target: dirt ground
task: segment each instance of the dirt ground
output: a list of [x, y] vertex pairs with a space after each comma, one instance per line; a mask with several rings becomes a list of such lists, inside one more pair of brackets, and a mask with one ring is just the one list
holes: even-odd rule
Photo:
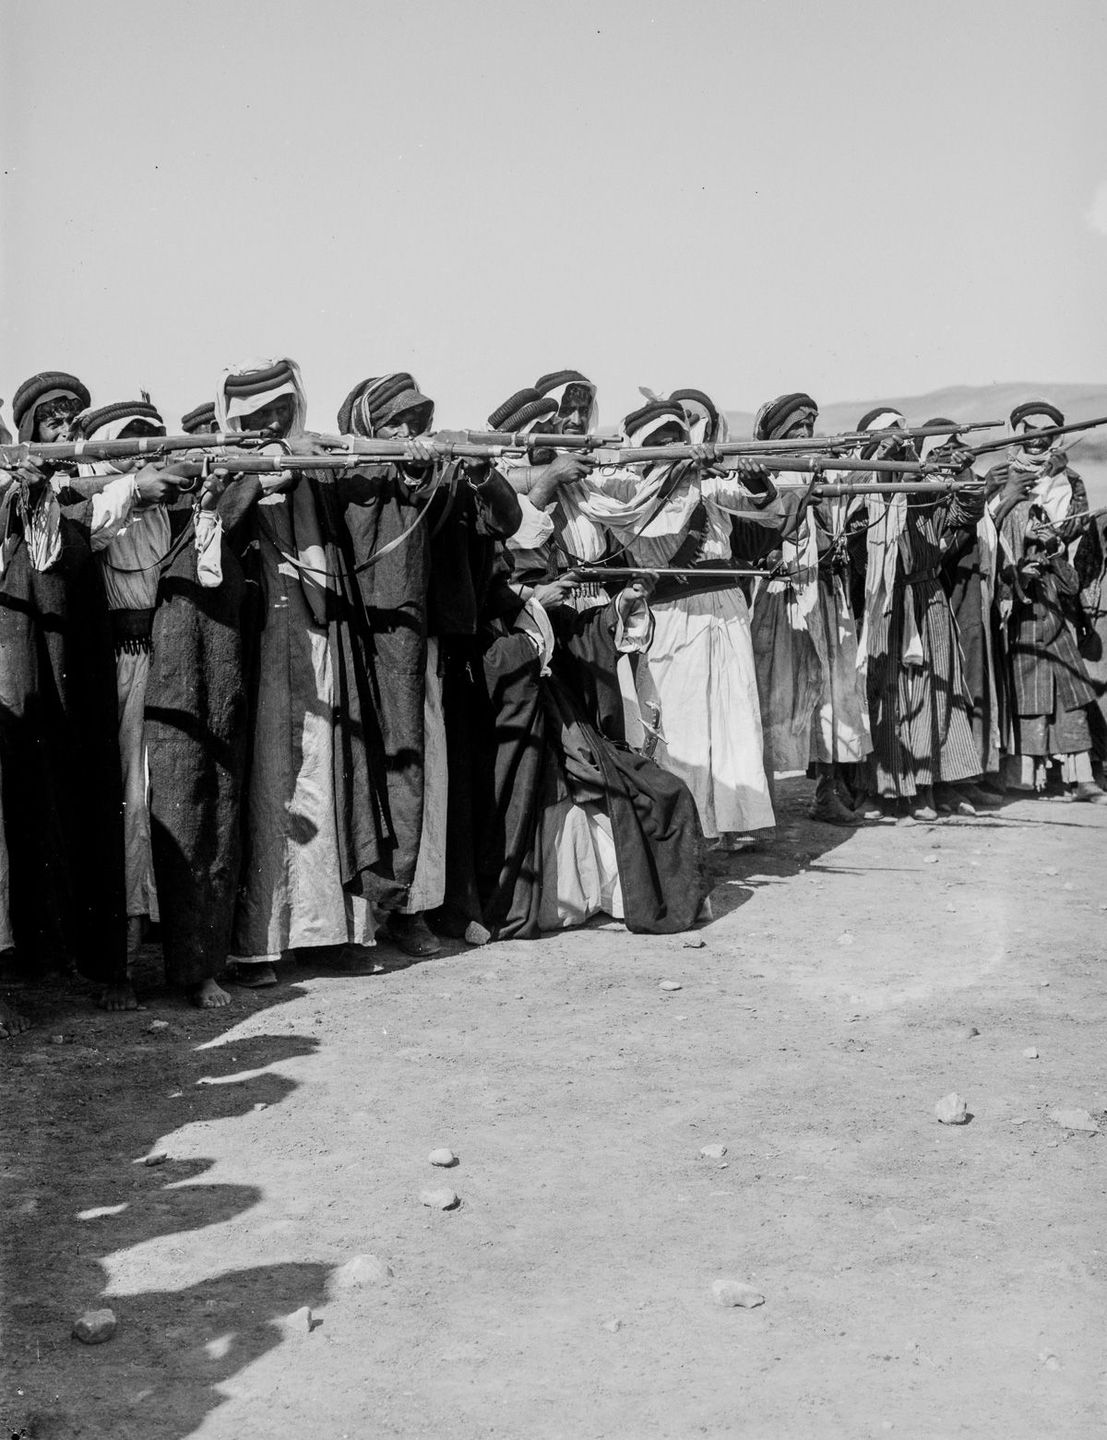
[[[288, 984], [203, 1016], [152, 986], [141, 1013], [108, 1018], [72, 992], [23, 992], [35, 1031], [3, 1046], [4, 1385], [0, 1435], [70, 1440], [470, 1437], [929, 1437], [1100, 1437], [1105, 1432], [1105, 1136], [1065, 1130], [1047, 1118], [1054, 1106], [1107, 1110], [1103, 928], [1106, 809], [1025, 801], [987, 819], [838, 831], [805, 820], [806, 781], [785, 783], [779, 838], [760, 854], [716, 860], [715, 919], [691, 936], [646, 938], [612, 927], [453, 953], [404, 969], [383, 945], [377, 974], [297, 966]], [[119, 1318], [114, 1339], [92, 1348], [69, 1338], [77, 1314], [107, 1304]], [[710, 1287], [721, 1276], [749, 1282], [766, 1296], [758, 1309], [720, 1308]], [[338, 1270], [355, 1255], [375, 1255], [393, 1274], [345, 1288]], [[970, 1124], [939, 1125], [933, 1105], [954, 1089], [969, 1102]], [[448, 1185], [462, 1197], [453, 1213], [424, 1208], [419, 1193]], [[426, 1158], [439, 1145], [459, 1152], [457, 1168], [435, 1171]]]

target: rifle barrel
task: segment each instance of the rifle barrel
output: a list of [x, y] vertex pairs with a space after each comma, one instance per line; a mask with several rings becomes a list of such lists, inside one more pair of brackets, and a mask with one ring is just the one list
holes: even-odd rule
[[0, 447], [0, 465], [9, 468], [28, 458], [42, 462], [91, 461], [142, 457], [189, 450], [205, 450], [222, 447], [254, 444], [273, 440], [266, 432], [221, 432], [197, 435], [142, 436], [110, 441], [34, 442]]
[[1100, 427], [1107, 425], [1107, 416], [1090, 420], [1027, 432], [1024, 436], [1008, 435], [970, 447], [972, 454], [982, 454], [1014, 446], [1019, 446], [1022, 440], [1028, 438], [1052, 438]]

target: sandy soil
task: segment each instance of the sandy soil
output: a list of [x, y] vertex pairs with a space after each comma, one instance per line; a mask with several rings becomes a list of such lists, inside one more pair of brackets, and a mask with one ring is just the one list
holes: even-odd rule
[[[649, 940], [610, 927], [459, 953], [371, 975], [312, 965], [261, 998], [238, 991], [233, 1009], [202, 1016], [154, 989], [142, 1013], [108, 1018], [62, 991], [24, 993], [36, 1031], [3, 1047], [5, 1386], [0, 1412], [2, 1436], [130, 1440], [410, 1437], [947, 1437], [1090, 1437], [1104, 1434], [1105, 1139], [1051, 1123], [1052, 1107], [1083, 1107], [1104, 1120], [1104, 809], [1025, 801], [993, 819], [839, 832], [803, 819], [806, 782], [788, 782], [780, 838], [763, 854], [719, 861], [714, 921], [692, 936]], [[69, 1338], [77, 1314], [106, 1304], [118, 1314], [115, 1338], [94, 1348]], [[710, 1290], [719, 1276], [748, 1281], [766, 1296], [758, 1309], [721, 1309]], [[338, 1269], [359, 1253], [378, 1256], [393, 1276], [343, 1290]], [[973, 1117], [960, 1129], [937, 1124], [934, 1103], [956, 1089]], [[446, 1184], [462, 1196], [451, 1214], [425, 1209], [419, 1192]], [[432, 1170], [427, 1153], [444, 1144], [461, 1155], [455, 1170]], [[315, 1328], [283, 1320], [308, 1305]], [[710, 1143], [728, 1147], [722, 1161], [699, 1156]]]

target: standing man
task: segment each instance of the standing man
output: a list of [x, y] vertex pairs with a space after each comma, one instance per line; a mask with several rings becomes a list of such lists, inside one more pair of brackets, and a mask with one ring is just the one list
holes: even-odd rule
[[[777, 770], [813, 767], [817, 784], [810, 818], [836, 825], [856, 825], [860, 818], [846, 802], [840, 766], [860, 764], [871, 751], [864, 683], [857, 668], [857, 637], [844, 577], [849, 564], [844, 545], [846, 501], [825, 499], [813, 504], [793, 504], [781, 540], [781, 578], [761, 582], [753, 607], [753, 632], [768, 763]], [[818, 415], [817, 403], [803, 391], [779, 396], [762, 407], [755, 420], [754, 438], [762, 441], [812, 438]]]
[[[388, 816], [383, 747], [365, 657], [366, 636], [361, 602], [344, 552], [347, 543], [332, 477], [326, 473], [285, 471], [272, 476], [243, 475], [227, 488], [219, 508], [230, 539], [255, 590], [262, 623], [248, 635], [246, 667], [250, 676], [249, 754], [244, 792], [242, 881], [233, 937], [234, 978], [251, 987], [276, 983], [275, 962], [288, 951], [373, 943], [372, 901], [396, 890], [388, 875], [394, 836]], [[306, 402], [298, 365], [283, 358], [247, 362], [224, 371], [215, 400], [219, 430], [269, 430], [277, 453], [318, 454], [321, 446], [305, 434]]]
[[1064, 424], [1063, 414], [1051, 403], [1037, 399], [1014, 408], [1009, 421], [1013, 439], [1006, 464], [995, 466], [987, 477], [993, 490], [1017, 478], [1025, 488], [1025, 498], [1005, 503], [997, 513], [1000, 537], [1001, 609], [1005, 616], [1010, 698], [1008, 753], [1004, 759], [1004, 774], [1009, 790], [1043, 793], [1052, 763], [1059, 766], [1065, 799], [1102, 804], [1107, 796], [1093, 781], [1089, 713], [1096, 696], [1079, 650], [1078, 640], [1091, 626], [1102, 563], [1098, 531], [1087, 523], [1087, 494], [1080, 476], [1068, 467], [1063, 449], [1052, 449], [1050, 438], [1037, 432]]

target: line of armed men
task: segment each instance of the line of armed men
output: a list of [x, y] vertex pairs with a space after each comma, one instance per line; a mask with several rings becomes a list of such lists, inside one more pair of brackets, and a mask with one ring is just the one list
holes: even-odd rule
[[[169, 429], [148, 395], [94, 406], [85, 383], [65, 370], [40, 372], [18, 388], [0, 456], [0, 942], [12, 984], [75, 970], [95, 982], [108, 1009], [133, 1008], [135, 962], [144, 940], [159, 935], [167, 979], [202, 1007], [229, 1004], [228, 982], [253, 989], [277, 984], [290, 963], [321, 959], [368, 968], [377, 938], [410, 961], [436, 955], [444, 944], [533, 937], [607, 914], [641, 933], [673, 933], [710, 920], [708, 851], [741, 852], [774, 834], [778, 776], [800, 772], [813, 781], [810, 819], [836, 827], [981, 814], [1017, 796], [1103, 804], [1102, 526], [1065, 447], [1104, 420], [1071, 425], [1049, 400], [1029, 399], [1002, 421], [909, 423], [899, 410], [877, 406], [849, 434], [819, 437], [817, 402], [796, 391], [762, 405], [748, 440], [730, 436], [723, 411], [700, 389], [648, 392], [614, 435], [599, 434], [596, 386], [579, 370], [549, 372], [493, 409], [483, 432], [434, 431], [434, 404], [407, 371], [367, 378], [348, 393], [331, 436], [310, 432], [300, 367], [280, 356], [227, 367], [214, 396]], [[11, 1035], [26, 1022], [8, 1000], [0, 1024]]]

